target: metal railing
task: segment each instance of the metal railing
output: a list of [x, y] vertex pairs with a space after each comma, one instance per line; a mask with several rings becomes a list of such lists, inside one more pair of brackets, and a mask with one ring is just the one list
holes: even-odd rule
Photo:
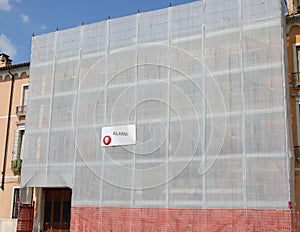
[[300, 163], [300, 146], [294, 146], [294, 151], [295, 157], [297, 162]]
[[27, 115], [26, 114], [26, 105], [21, 105], [23, 106], [17, 106], [16, 108], [16, 112], [17, 116]]
[[294, 72], [290, 74], [292, 78], [293, 86], [295, 88], [299, 88], [300, 84], [300, 72]]

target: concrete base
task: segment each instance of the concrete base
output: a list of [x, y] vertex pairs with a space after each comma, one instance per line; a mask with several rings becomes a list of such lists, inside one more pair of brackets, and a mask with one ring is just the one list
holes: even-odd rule
[[17, 219], [0, 219], [0, 231], [3, 232], [1, 231], [10, 232], [15, 232], [16, 230], [17, 223]]

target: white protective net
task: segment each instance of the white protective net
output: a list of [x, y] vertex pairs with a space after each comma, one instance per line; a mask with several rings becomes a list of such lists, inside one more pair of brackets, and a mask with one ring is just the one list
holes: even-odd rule
[[[71, 187], [73, 192], [72, 206], [96, 205], [142, 207], [240, 207], [287, 208], [287, 202], [291, 199], [292, 185], [289, 174], [291, 158], [286, 91], [282, 5], [280, 0], [211, 0], [200, 1], [156, 11], [138, 14], [33, 37], [32, 45], [32, 59], [30, 69], [30, 92], [26, 126], [25, 152], [22, 173], [22, 187]], [[135, 145], [108, 147], [101, 147], [101, 127], [136, 124], [138, 141]]]

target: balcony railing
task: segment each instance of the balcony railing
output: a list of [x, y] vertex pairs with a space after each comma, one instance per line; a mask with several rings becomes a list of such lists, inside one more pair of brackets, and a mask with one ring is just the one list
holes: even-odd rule
[[17, 116], [22, 116], [26, 115], [26, 105], [22, 105], [24, 106], [17, 106], [16, 108], [16, 112]]
[[293, 86], [295, 88], [299, 88], [300, 84], [300, 73], [299, 72], [295, 72], [290, 74], [292, 78]]
[[295, 157], [297, 162], [300, 163], [300, 146], [294, 146], [294, 151]]

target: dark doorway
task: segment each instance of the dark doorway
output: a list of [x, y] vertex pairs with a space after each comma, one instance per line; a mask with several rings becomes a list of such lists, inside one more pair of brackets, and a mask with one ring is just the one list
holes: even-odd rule
[[71, 197], [72, 193], [70, 189], [66, 188], [52, 188], [50, 189], [45, 189], [45, 200], [44, 223], [44, 231], [60, 232], [64, 232], [69, 231], [70, 225], [70, 219], [71, 201]]

